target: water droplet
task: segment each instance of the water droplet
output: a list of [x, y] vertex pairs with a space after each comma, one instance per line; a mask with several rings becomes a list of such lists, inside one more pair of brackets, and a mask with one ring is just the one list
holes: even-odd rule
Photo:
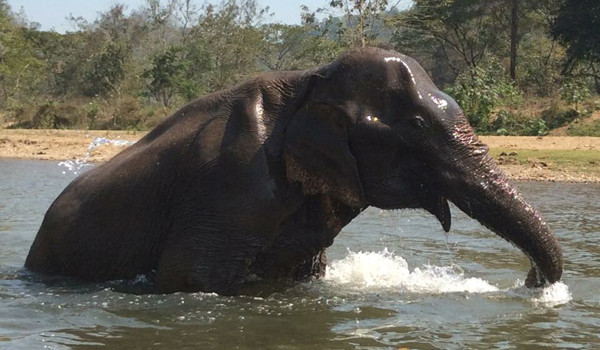
[[[83, 158], [72, 160], [66, 160], [58, 163], [59, 166], [63, 166], [67, 168], [69, 172], [73, 173], [75, 175], [79, 175], [81, 169], [92, 165], [87, 161], [91, 156], [92, 151], [101, 145], [127, 146], [129, 146], [135, 143], [134, 141], [121, 140], [98, 137], [96, 138], [88, 145], [86, 153]], [[66, 175], [66, 170], [61, 173]]]

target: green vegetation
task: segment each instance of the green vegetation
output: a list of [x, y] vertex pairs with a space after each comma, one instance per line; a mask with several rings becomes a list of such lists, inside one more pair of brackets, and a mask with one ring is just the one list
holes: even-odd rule
[[585, 122], [575, 123], [571, 124], [567, 129], [567, 134], [571, 136], [591, 136], [600, 137], [600, 118], [586, 123]]
[[410, 8], [401, 10], [393, 7], [396, 2], [384, 0], [323, 0], [323, 8], [303, 8], [302, 25], [271, 24], [269, 9], [260, 7], [259, 0], [223, 0], [218, 6], [191, 0], [146, 0], [141, 8], [130, 11], [117, 2], [91, 22], [71, 17], [76, 30], [64, 34], [39, 30], [39, 26], [11, 10], [6, 0], [0, 0], [0, 126], [15, 128], [63, 128], [144, 130], [152, 127], [167, 115], [198, 96], [228, 87], [262, 71], [304, 69], [328, 63], [346, 50], [366, 45], [390, 48], [415, 57], [431, 75], [435, 83], [458, 101], [478, 133], [497, 135], [544, 135], [550, 133], [599, 136], [600, 132], [600, 6], [596, 0], [414, 0]]
[[522, 94], [516, 87], [514, 83], [505, 73], [504, 68], [500, 65], [498, 61], [492, 58], [489, 62], [483, 62], [479, 66], [472, 68], [465, 72], [459, 74], [453, 85], [447, 88], [447, 92], [456, 99], [461, 106], [469, 121], [472, 126], [481, 132], [485, 133], [493, 130], [499, 131], [508, 127], [507, 119], [515, 119], [509, 112], [502, 110], [497, 113], [496, 119], [492, 121], [490, 117], [501, 106], [518, 106], [522, 99]]

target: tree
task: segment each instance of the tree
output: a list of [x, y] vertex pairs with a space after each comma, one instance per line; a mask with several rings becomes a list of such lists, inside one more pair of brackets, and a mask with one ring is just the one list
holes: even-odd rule
[[561, 99], [567, 102], [567, 103], [574, 104], [574, 108], [577, 113], [579, 113], [579, 104], [589, 97], [590, 93], [586, 83], [581, 80], [570, 79], [566, 81], [563, 85], [561, 89]]
[[388, 4], [388, 0], [330, 0], [330, 7], [335, 8], [343, 12], [343, 17], [347, 39], [351, 47], [362, 47], [375, 44], [380, 39], [380, 35], [385, 28], [383, 24], [384, 17], [387, 13]]
[[530, 94], [547, 97], [557, 93], [561, 77], [561, 70], [560, 66], [565, 56], [565, 49], [549, 35], [550, 28], [556, 13], [560, 0], [520, 0], [519, 9], [518, 61], [516, 69], [517, 83], [522, 90]]
[[530, 2], [530, 0], [490, 0], [491, 2], [495, 2], [495, 9], [490, 14], [498, 27], [499, 40], [504, 36], [503, 33], [508, 33], [507, 40], [510, 43], [509, 48], [509, 70], [508, 70], [510, 77], [513, 81], [516, 81], [517, 71], [517, 65], [518, 51], [521, 38], [519, 30], [519, 24], [520, 18], [526, 13], [524, 3]]
[[498, 39], [499, 28], [492, 15], [497, 9], [499, 2], [484, 0], [416, 0], [410, 10], [400, 13], [390, 22], [396, 29], [394, 36], [394, 47], [409, 54], [421, 58], [427, 69], [439, 73], [434, 75], [434, 81], [442, 87], [453, 82], [461, 72], [473, 72], [490, 52], [498, 50], [501, 43]]
[[179, 22], [179, 26], [181, 34], [182, 40], [182, 45], [187, 45], [192, 32], [191, 28], [195, 27], [197, 25], [199, 17], [199, 10], [194, 3], [190, 0], [178, 0], [175, 4], [177, 11], [175, 15]]
[[42, 77], [44, 76], [45, 62], [37, 58], [31, 42], [27, 40], [26, 34], [29, 28], [19, 26], [15, 24], [13, 15], [7, 2], [3, 0], [0, 0], [0, 107], [7, 107], [10, 101], [26, 101], [30, 99], [24, 96], [33, 95], [43, 82]]
[[490, 58], [482, 62], [478, 67], [474, 68], [475, 72], [462, 73], [458, 78], [455, 84], [447, 90], [448, 94], [452, 96], [459, 104], [462, 108], [471, 125], [479, 132], [490, 132], [490, 121], [492, 114], [499, 105], [510, 104], [515, 105], [519, 103], [521, 96], [513, 81], [506, 76], [504, 69], [495, 58]]
[[595, 0], [580, 0], [576, 1], [564, 1], [558, 12], [558, 15], [554, 21], [552, 28], [552, 33], [555, 38], [559, 40], [567, 46], [567, 53], [570, 59], [584, 59], [600, 60], [600, 3]]
[[303, 6], [303, 16], [306, 23], [314, 23], [317, 15], [327, 14], [327, 17], [319, 24], [318, 28], [330, 34], [330, 39], [334, 40], [347, 49], [359, 47], [363, 47], [369, 45], [373, 46], [389, 43], [391, 36], [389, 29], [385, 25], [385, 21], [390, 15], [396, 11], [396, 7], [400, 0], [391, 5], [388, 0], [329, 0], [329, 7], [318, 8], [315, 13], [310, 13], [307, 6]]
[[155, 55], [152, 60], [153, 66], [149, 69], [143, 72], [143, 76], [150, 80], [148, 87], [151, 92], [158, 102], [161, 102], [165, 107], [169, 107], [173, 97], [182, 83], [186, 69], [186, 63], [180, 59], [178, 54], [182, 49], [179, 47], [172, 47], [164, 53]]
[[197, 33], [191, 35], [184, 46], [182, 46], [181, 59], [185, 62], [184, 66], [185, 68], [184, 79], [181, 80], [178, 86], [178, 93], [187, 101], [197, 98], [200, 94], [208, 92], [210, 88], [209, 84], [211, 72], [211, 62], [212, 57], [210, 52], [208, 51], [206, 43], [203, 36]]
[[[563, 73], [593, 77], [596, 83], [597, 90], [600, 91], [600, 4], [597, 0], [569, 0], [563, 2], [553, 23], [551, 31], [553, 37], [563, 43], [567, 48], [567, 58]], [[573, 73], [577, 67], [581, 68], [580, 73]]]
[[125, 40], [129, 28], [129, 22], [125, 14], [126, 6], [118, 3], [111, 6], [108, 11], [99, 14], [100, 18], [95, 21], [96, 28], [105, 31], [112, 41], [118, 41]]
[[58, 56], [57, 80], [60, 84], [58, 89], [61, 94], [83, 95], [90, 97], [98, 96], [108, 97], [115, 92], [119, 95], [123, 90], [130, 92], [139, 88], [143, 85], [139, 78], [150, 57], [146, 51], [147, 37], [150, 30], [150, 25], [139, 13], [135, 12], [128, 16], [124, 5], [118, 3], [113, 5], [106, 11], [98, 14], [98, 18], [91, 23], [81, 18], [70, 18], [78, 30], [61, 36], [61, 50]]
[[309, 38], [307, 31], [303, 26], [279, 24], [267, 24], [262, 26], [261, 30], [263, 34], [263, 43], [262, 48], [258, 55], [259, 62], [270, 70], [293, 70], [305, 68], [303, 63], [304, 53], [304, 49], [306, 46], [306, 42]]
[[124, 76], [124, 71], [125, 61], [127, 57], [127, 53], [125, 48], [113, 42], [109, 42], [105, 50], [92, 58], [91, 68], [85, 76], [85, 88], [84, 93], [88, 96], [105, 96], [114, 91], [120, 93], [120, 84]]
[[197, 35], [201, 35], [206, 45], [206, 50], [211, 53], [211, 71], [208, 78], [209, 90], [218, 90], [234, 84], [246, 77], [258, 71], [257, 59], [263, 46], [263, 34], [259, 29], [265, 16], [268, 15], [268, 8], [260, 8], [255, 0], [229, 0], [222, 2], [219, 6], [207, 5], [197, 27], [193, 29]]
[[[513, 81], [517, 82], [517, 68], [521, 43], [524, 38], [535, 36], [535, 40], [544, 40], [549, 24], [549, 20], [552, 16], [553, 9], [560, 0], [489, 0], [496, 3], [495, 10], [491, 14], [500, 30], [498, 32], [498, 41], [509, 41], [509, 67], [508, 71], [510, 76]], [[503, 50], [494, 53], [498, 56], [504, 56]], [[538, 30], [543, 27], [542, 31]]]
[[475, 0], [417, 0], [411, 10], [399, 16], [395, 22], [398, 26], [400, 35], [412, 35], [416, 33], [430, 41], [429, 47], [440, 45], [447, 62], [456, 74], [460, 73], [464, 66], [475, 69], [497, 42], [497, 32], [492, 29], [493, 22], [490, 16], [497, 4], [489, 1]]
[[165, 52], [168, 48], [170, 44], [174, 44], [169, 40], [169, 35], [171, 31], [177, 5], [177, 0], [167, 0], [167, 5], [162, 6], [160, 0], [146, 0], [151, 20], [150, 24], [153, 31], [158, 34], [158, 39], [161, 47], [161, 51]]
[[498, 58], [505, 70], [517, 84], [526, 84], [529, 91], [546, 95], [555, 90], [556, 74], [555, 69], [556, 63], [562, 53], [559, 46], [549, 39], [547, 34], [558, 0], [416, 0], [412, 9], [398, 14], [392, 22], [395, 27], [394, 46], [399, 50], [416, 57], [431, 72], [436, 83], [442, 86], [451, 85], [457, 76], [466, 72], [476, 72], [475, 68], [490, 57]]
[[519, 37], [518, 26], [519, 28], [519, 0], [509, 0], [511, 7], [511, 26], [510, 65], [510, 76], [513, 81], [517, 80], [516, 79], [517, 52], [518, 49]]

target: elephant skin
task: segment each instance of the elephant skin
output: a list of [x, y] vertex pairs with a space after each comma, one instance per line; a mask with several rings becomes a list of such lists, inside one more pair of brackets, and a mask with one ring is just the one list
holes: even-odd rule
[[536, 212], [513, 187], [480, 142], [456, 102], [436, 88], [417, 61], [396, 52], [364, 47], [346, 54], [327, 66], [307, 71], [266, 73], [228, 90], [217, 92], [187, 104], [132, 146], [75, 179], [50, 206], [24, 265], [33, 272], [74, 277], [88, 282], [131, 278], [154, 271], [157, 292], [202, 291], [235, 296], [249, 279], [276, 280], [296, 280], [325, 274], [325, 250], [344, 226], [370, 205], [385, 209], [422, 208], [435, 215], [447, 232], [452, 224], [447, 200], [523, 251], [533, 263], [525, 284], [532, 288], [559, 281], [562, 275], [562, 252], [554, 235]]

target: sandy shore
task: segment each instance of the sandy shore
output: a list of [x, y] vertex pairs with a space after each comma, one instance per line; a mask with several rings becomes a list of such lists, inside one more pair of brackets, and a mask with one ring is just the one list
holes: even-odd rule
[[[567, 182], [600, 183], [600, 137], [555, 136], [535, 137], [511, 136], [481, 136], [481, 140], [489, 146], [497, 161], [512, 179], [522, 181], [548, 181]], [[554, 164], [546, 160], [546, 156], [554, 160], [563, 160], [563, 162]], [[513, 154], [521, 154], [520, 161], [515, 161]], [[522, 156], [527, 153], [527, 157]]]
[[[515, 180], [586, 182], [600, 183], [600, 138], [590, 137], [566, 137], [562, 136], [528, 137], [481, 136], [482, 141], [488, 145], [505, 171]], [[104, 162], [126, 147], [113, 144], [102, 144], [94, 148], [88, 153], [89, 146], [99, 138], [124, 141], [137, 141], [144, 133], [116, 131], [39, 130], [16, 130], [0, 129], [0, 158], [13, 158], [47, 160], [69, 160], [82, 159], [89, 155], [88, 161], [95, 162]], [[518, 160], [514, 157], [520, 152], [530, 152], [537, 152], [552, 151], [563, 156], [574, 154], [586, 156], [584, 163], [577, 168], [554, 165], [534, 157], [524, 160]]]
[[[0, 129], [0, 158], [11, 158], [45, 160], [55, 160], [59, 161], [81, 159], [87, 156], [88, 148], [97, 138], [135, 142], [146, 133], [139, 133], [116, 131], [89, 131], [67, 130], [18, 130]], [[125, 147], [112, 144], [101, 144], [90, 151], [88, 162], [102, 162], [109, 159], [125, 148]]]

